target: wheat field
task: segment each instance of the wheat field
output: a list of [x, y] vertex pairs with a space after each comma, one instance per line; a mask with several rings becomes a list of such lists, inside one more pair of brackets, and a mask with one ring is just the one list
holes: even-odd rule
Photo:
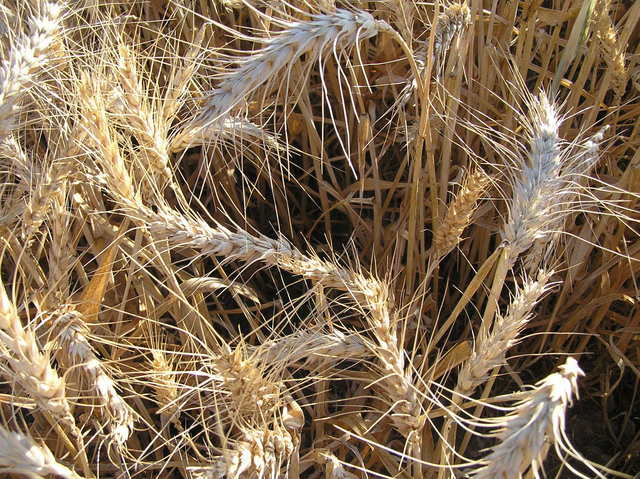
[[621, 0], [349, 0], [66, 0], [0, 0], [0, 231], [0, 477], [246, 479], [401, 479], [638, 478], [640, 467], [640, 2]]

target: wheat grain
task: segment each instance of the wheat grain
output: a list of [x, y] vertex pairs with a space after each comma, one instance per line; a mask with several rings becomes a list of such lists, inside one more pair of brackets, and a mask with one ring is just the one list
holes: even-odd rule
[[288, 459], [293, 453], [295, 448], [290, 434], [283, 430], [244, 430], [243, 435], [243, 440], [238, 442], [235, 449], [227, 454], [225, 458], [226, 466], [226, 477], [238, 478], [244, 472], [249, 471], [257, 476], [267, 479], [275, 479], [279, 477], [281, 468], [287, 463]]
[[211, 479], [221, 479], [225, 477], [235, 479], [248, 476], [269, 479], [275, 479], [281, 476], [281, 470], [293, 452], [295, 448], [290, 435], [284, 431], [256, 430], [244, 430], [243, 435], [243, 440], [236, 441], [234, 449], [226, 449], [223, 456], [219, 457], [213, 464], [205, 467], [195, 467], [189, 468], [196, 478]]

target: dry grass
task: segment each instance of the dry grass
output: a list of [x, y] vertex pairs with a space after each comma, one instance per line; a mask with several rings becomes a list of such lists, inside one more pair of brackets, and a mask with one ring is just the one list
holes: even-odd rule
[[442, 478], [606, 477], [631, 479], [640, 467], [637, 392], [640, 379], [640, 291], [636, 274], [640, 271], [640, 98], [640, 3], [620, 0], [490, 2], [483, 0], [416, 2], [259, 1], [44, 2], [8, 0], [0, 6], [0, 196], [1, 266], [0, 301], [0, 435], [0, 472], [30, 477], [271, 479]]

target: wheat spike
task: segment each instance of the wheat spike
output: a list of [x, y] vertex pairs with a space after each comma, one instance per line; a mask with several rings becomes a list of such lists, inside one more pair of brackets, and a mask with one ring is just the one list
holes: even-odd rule
[[454, 38], [462, 33], [471, 23], [471, 12], [465, 1], [460, 3], [450, 3], [439, 16], [435, 36], [434, 54], [437, 56], [441, 55], [447, 51], [451, 45]]
[[37, 444], [30, 436], [15, 432], [9, 431], [2, 426], [0, 426], [0, 461], [0, 472], [6, 474], [22, 474], [28, 477], [36, 478], [48, 475], [52, 475], [66, 479], [83, 479], [78, 474], [58, 462], [52, 453], [46, 446]]
[[50, 54], [60, 27], [63, 10], [61, 6], [55, 3], [44, 2], [39, 5], [41, 11], [39, 15], [30, 19], [30, 25], [31, 35], [20, 37], [12, 48], [8, 58], [0, 68], [0, 143], [11, 133], [14, 126], [15, 116], [19, 101], [26, 87], [28, 87], [34, 75], [47, 64], [50, 59]]
[[53, 315], [59, 344], [58, 355], [66, 365], [68, 369], [74, 368], [82, 372], [84, 379], [94, 392], [97, 400], [101, 407], [100, 413], [107, 426], [109, 440], [118, 448], [122, 447], [132, 432], [135, 418], [135, 414], [116, 389], [114, 382], [107, 373], [104, 366], [94, 352], [88, 339], [89, 331], [83, 319], [81, 314], [71, 308], [63, 308]]
[[311, 55], [310, 61], [317, 59], [329, 48], [344, 48], [358, 41], [373, 37], [388, 26], [364, 11], [350, 11], [338, 9], [333, 13], [314, 15], [310, 21], [289, 22], [271, 19], [284, 27], [283, 31], [269, 39], [252, 38], [258, 43], [264, 43], [264, 47], [246, 58], [236, 58], [231, 61], [239, 63], [239, 67], [224, 73], [218, 86], [210, 95], [198, 116], [181, 130], [173, 140], [172, 145], [190, 145], [200, 134], [201, 129], [221, 120], [235, 107], [263, 84], [274, 79], [277, 74], [286, 68], [291, 68], [291, 63], [303, 55]]
[[11, 370], [10, 380], [18, 383], [36, 402], [41, 409], [48, 412], [55, 418], [68, 426], [71, 430], [75, 430], [75, 423], [65, 393], [65, 382], [50, 365], [48, 356], [41, 351], [33, 331], [23, 327], [14, 304], [9, 298], [5, 290], [4, 285], [0, 284], [0, 344], [7, 353], [7, 362]]
[[[130, 48], [120, 43], [117, 73], [122, 88], [124, 104], [123, 114], [134, 134], [144, 149], [146, 162], [144, 166], [149, 168], [153, 180], [154, 188], [161, 188], [170, 183], [174, 177], [170, 168], [169, 149], [167, 140], [163, 133], [167, 129], [158, 124], [149, 106], [145, 100], [146, 96], [137, 71], [136, 58]], [[151, 181], [147, 177], [145, 181]]]
[[531, 318], [531, 313], [536, 304], [548, 289], [547, 283], [552, 272], [540, 270], [536, 280], [528, 280], [522, 287], [518, 289], [507, 311], [506, 315], [502, 316], [498, 314], [488, 335], [477, 338], [472, 355], [464, 364], [459, 374], [455, 391], [464, 395], [472, 394], [473, 390], [485, 381], [489, 372], [504, 363], [506, 351], [517, 343], [519, 334]]
[[469, 225], [472, 216], [476, 208], [476, 204], [479, 198], [485, 190], [489, 182], [489, 178], [482, 171], [476, 171], [466, 175], [461, 189], [449, 207], [442, 223], [436, 230], [434, 236], [434, 244], [433, 248], [436, 258], [441, 258], [448, 253], [460, 242], [463, 231]]
[[513, 407], [511, 413], [502, 418], [497, 418], [494, 422], [497, 428], [493, 434], [499, 442], [481, 462], [485, 465], [473, 472], [474, 479], [518, 479], [529, 466], [537, 476], [547, 453], [546, 441], [555, 444], [556, 449], [562, 448], [566, 441], [564, 432], [566, 408], [572, 404], [572, 394], [578, 395], [577, 378], [584, 375], [576, 360], [570, 357], [559, 367], [560, 371], [552, 374], [542, 380]]

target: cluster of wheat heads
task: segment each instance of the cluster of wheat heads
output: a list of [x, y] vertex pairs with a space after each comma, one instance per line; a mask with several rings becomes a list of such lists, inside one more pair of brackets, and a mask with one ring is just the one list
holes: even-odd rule
[[73, 478], [371, 478], [521, 478], [556, 473], [561, 477], [633, 477], [639, 466], [638, 402], [640, 309], [638, 305], [640, 164], [640, 3], [620, 0], [466, 1], [155, 0], [132, 2], [6, 0], [0, 3], [0, 199], [0, 474]]

